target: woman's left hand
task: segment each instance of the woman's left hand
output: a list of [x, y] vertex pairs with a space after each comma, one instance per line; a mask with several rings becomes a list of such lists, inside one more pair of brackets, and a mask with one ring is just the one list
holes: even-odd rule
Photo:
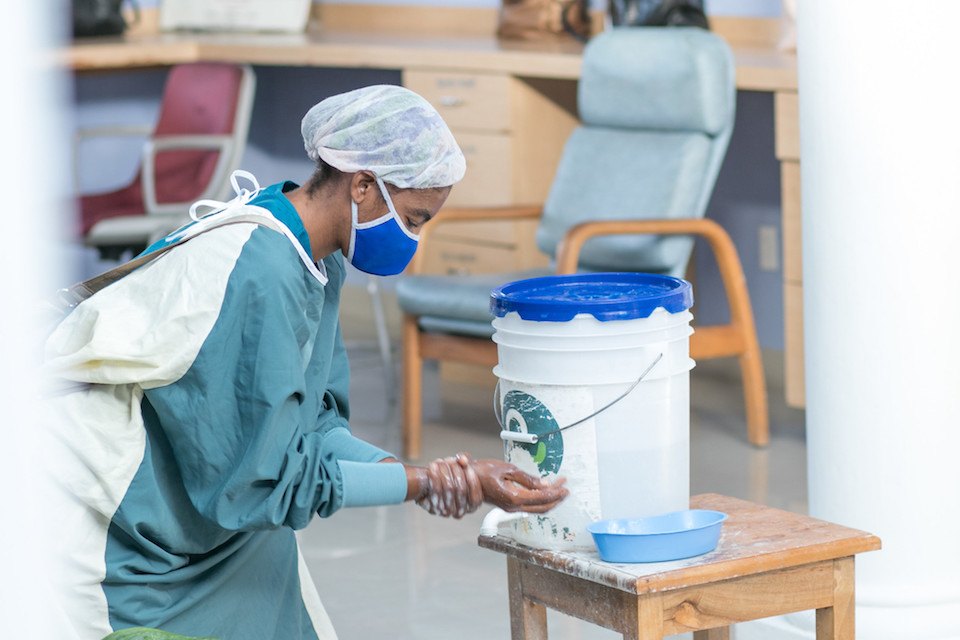
[[435, 460], [426, 467], [427, 489], [417, 500], [417, 504], [432, 514], [448, 517], [460, 518], [477, 510], [483, 502], [483, 488], [469, 456], [463, 453], [459, 453], [455, 456]]

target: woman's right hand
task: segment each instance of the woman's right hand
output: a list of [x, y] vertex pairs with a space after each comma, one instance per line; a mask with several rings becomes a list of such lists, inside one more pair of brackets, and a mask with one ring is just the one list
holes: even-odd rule
[[552, 482], [527, 474], [512, 464], [497, 459], [480, 459], [472, 462], [472, 466], [480, 481], [485, 501], [509, 512], [522, 511], [532, 513], [544, 513], [553, 508], [567, 496], [569, 492], [564, 486], [566, 478], [559, 478]]
[[568, 495], [564, 477], [550, 482], [524, 472], [512, 464], [496, 459], [473, 460], [466, 454], [460, 453], [455, 456], [435, 460], [425, 468], [408, 467], [408, 471], [415, 474], [408, 490], [408, 498], [414, 498], [418, 504], [432, 514], [448, 517], [460, 518], [476, 510], [484, 501], [507, 511], [514, 512], [544, 513], [553, 508]]

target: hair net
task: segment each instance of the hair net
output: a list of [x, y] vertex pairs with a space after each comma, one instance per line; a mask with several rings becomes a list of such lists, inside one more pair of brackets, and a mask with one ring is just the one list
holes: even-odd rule
[[368, 87], [327, 98], [310, 109], [303, 119], [301, 127], [306, 151], [312, 160], [320, 159], [339, 170], [350, 173], [362, 170], [371, 171], [384, 181], [401, 188], [423, 188], [451, 186], [463, 178], [466, 166], [465, 159], [451, 132], [437, 111], [424, 99], [410, 90], [396, 86], [381, 85]]

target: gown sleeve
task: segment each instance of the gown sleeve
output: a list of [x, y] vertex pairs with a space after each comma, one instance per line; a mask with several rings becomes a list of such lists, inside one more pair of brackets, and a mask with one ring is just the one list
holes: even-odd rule
[[[337, 322], [328, 325], [332, 335], [314, 334], [307, 316], [300, 264], [289, 260], [272, 273], [268, 267], [277, 254], [277, 246], [259, 247], [255, 233], [231, 275], [217, 320], [186, 373], [171, 384], [144, 390], [144, 416], [153, 420], [165, 440], [191, 503], [201, 514], [227, 529], [247, 530], [285, 526], [302, 529], [316, 512], [327, 517], [342, 507], [400, 503], [406, 496], [406, 476], [402, 465], [377, 462], [390, 455], [352, 436], [347, 425], [346, 388], [347, 365]], [[310, 362], [315, 343], [333, 339], [336, 346], [328, 351], [330, 362]], [[307, 362], [311, 371], [327, 371], [326, 379], [307, 378]], [[289, 263], [296, 271], [283, 273]]]

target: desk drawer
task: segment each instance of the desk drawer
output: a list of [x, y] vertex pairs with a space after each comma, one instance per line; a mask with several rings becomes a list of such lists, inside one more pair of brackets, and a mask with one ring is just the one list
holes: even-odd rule
[[515, 269], [519, 254], [518, 248], [512, 244], [484, 244], [434, 237], [426, 247], [426, 252], [422, 266], [424, 273], [449, 275], [462, 275], [503, 272]]
[[403, 73], [404, 86], [421, 95], [434, 106], [453, 130], [493, 131], [510, 131], [510, 86], [511, 78], [507, 75], [481, 74], [458, 74], [410, 70]]
[[803, 316], [803, 284], [785, 281], [784, 286], [785, 340], [785, 392], [787, 405], [792, 407], [801, 408], [805, 406], [805, 378]]
[[447, 223], [437, 228], [431, 238], [471, 243], [512, 244], [512, 222], [496, 220], [494, 221], [476, 221], [457, 223]]
[[785, 161], [781, 163], [782, 215], [783, 261], [783, 277], [786, 282], [802, 282], [802, 246], [801, 201], [800, 162]]
[[781, 160], [800, 160], [799, 118], [798, 94], [794, 92], [776, 92], [775, 97], [775, 141], [776, 157]]
[[429, 242], [424, 244], [423, 273], [456, 275], [457, 274], [500, 273], [549, 267], [549, 258], [538, 250], [535, 244], [536, 220], [517, 221], [498, 221], [467, 223], [461, 226], [475, 226], [486, 234], [495, 235], [497, 240], [482, 240], [477, 237], [473, 238], [442, 236], [439, 229], [431, 235]]
[[451, 207], [479, 207], [506, 206], [514, 203], [513, 190], [513, 172], [512, 168], [513, 140], [509, 134], [477, 133], [458, 132], [455, 135], [466, 159], [467, 170], [464, 179], [453, 188], [446, 204]]
[[534, 236], [539, 222], [538, 218], [509, 220], [474, 221], [457, 223], [447, 223], [437, 227], [433, 233], [432, 238], [474, 243], [505, 244], [517, 245], [524, 244], [531, 247], [535, 246]]

